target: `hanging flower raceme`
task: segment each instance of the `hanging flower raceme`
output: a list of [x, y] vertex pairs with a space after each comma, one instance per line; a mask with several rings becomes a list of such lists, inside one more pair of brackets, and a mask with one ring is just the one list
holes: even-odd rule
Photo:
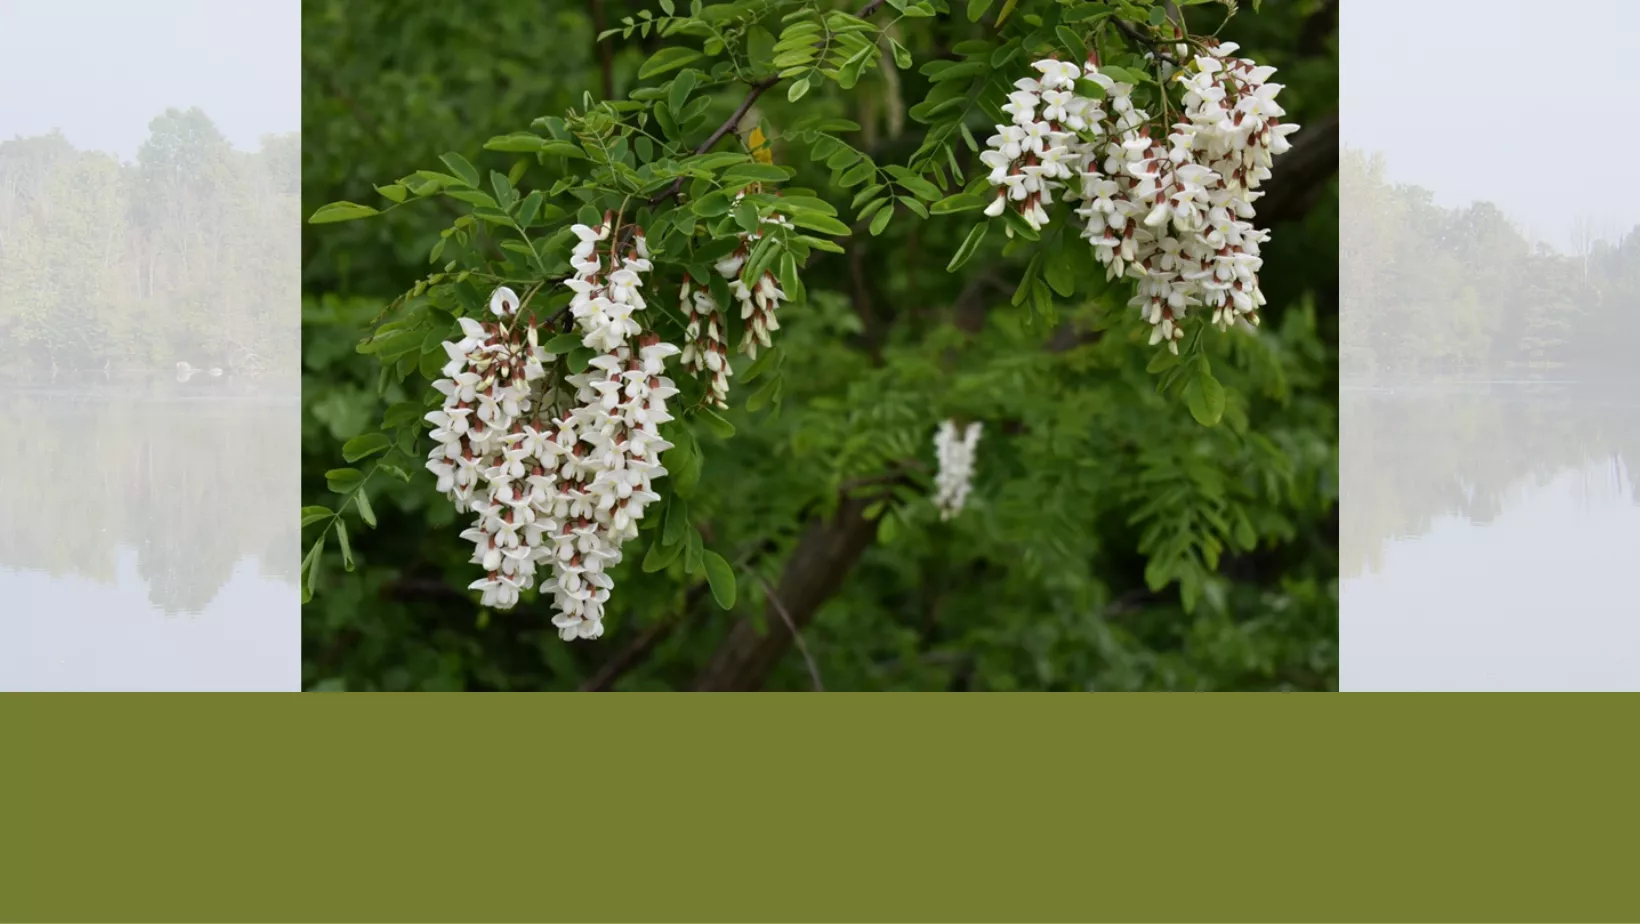
[[734, 374], [728, 359], [721, 311], [707, 286], [696, 284], [686, 272], [680, 293], [680, 306], [686, 310], [688, 319], [680, 362], [687, 372], [708, 378], [708, 402], [720, 408], [727, 408], [728, 378]]
[[934, 440], [938, 465], [935, 481], [936, 491], [935, 504], [942, 520], [949, 520], [961, 512], [971, 488], [976, 448], [982, 427], [979, 422], [970, 423], [960, 435], [956, 423], [947, 419], [938, 428]]
[[435, 444], [426, 466], [436, 476], [438, 489], [450, 498], [459, 512], [474, 512], [477, 518], [461, 536], [474, 543], [473, 562], [482, 566], [488, 575], [473, 584], [484, 605], [507, 609], [517, 603], [520, 592], [533, 586], [541, 534], [522, 482], [529, 454], [521, 447], [527, 420], [538, 407], [534, 384], [545, 377], [545, 364], [555, 358], [540, 347], [536, 327], [517, 324], [518, 298], [512, 290], [503, 286], [492, 295], [491, 307], [498, 320], [487, 324], [470, 318], [459, 319], [464, 339], [443, 344], [450, 360], [433, 386], [445, 396], [442, 409], [427, 414]]
[[572, 228], [579, 241], [571, 256], [575, 275], [564, 283], [574, 294], [569, 307], [586, 347], [597, 352], [583, 372], [565, 377], [575, 404], [544, 433], [543, 448], [551, 460], [543, 469], [552, 479], [543, 484], [542, 503], [550, 511], [549, 538], [553, 577], [542, 589], [551, 591], [557, 611], [553, 621], [563, 639], [601, 637], [603, 609], [614, 584], [607, 570], [622, 561], [622, 545], [636, 536], [646, 506], [660, 497], [653, 490], [653, 479], [666, 475], [659, 455], [672, 445], [659, 436], [659, 426], [670, 420], [665, 401], [677, 393], [672, 381], [663, 376], [665, 358], [680, 351], [651, 334], [633, 343], [643, 329], [636, 316], [647, 307], [641, 291], [643, 275], [652, 268], [642, 229], [627, 225], [605, 255], [602, 245], [611, 238], [608, 221], [596, 228], [578, 224]]
[[1185, 87], [1186, 122], [1179, 127], [1190, 135], [1191, 148], [1213, 181], [1206, 190], [1200, 236], [1211, 252], [1202, 262], [1203, 303], [1213, 311], [1213, 322], [1223, 328], [1241, 317], [1257, 324], [1257, 309], [1266, 303], [1256, 275], [1262, 264], [1259, 246], [1269, 239], [1268, 232], [1253, 227], [1254, 202], [1264, 194], [1258, 188], [1269, 176], [1274, 157], [1290, 149], [1288, 138], [1299, 126], [1279, 121], [1285, 112], [1275, 100], [1282, 87], [1267, 80], [1276, 70], [1233, 55], [1239, 46], [1223, 42], [1199, 57], [1178, 78]]
[[[760, 230], [753, 234], [741, 234], [741, 244], [734, 253], [718, 261], [715, 268], [729, 283], [730, 289], [740, 308], [745, 329], [737, 351], [755, 360], [759, 346], [766, 348], [772, 346], [771, 332], [779, 328], [775, 313], [780, 301], [789, 299], [771, 271], [766, 271], [755, 282], [747, 283], [740, 277], [753, 244], [762, 235]], [[777, 214], [759, 219], [762, 224], [774, 224], [787, 228], [794, 227], [790, 220]], [[743, 193], [736, 196], [736, 203], [743, 197]]]
[[444, 345], [452, 360], [435, 386], [447, 396], [444, 408], [428, 415], [437, 445], [427, 463], [458, 510], [476, 512], [477, 522], [461, 535], [475, 544], [474, 559], [487, 573], [471, 585], [486, 606], [509, 608], [536, 583], [538, 570], [546, 570], [539, 586], [558, 609], [552, 621], [563, 639], [600, 637], [604, 607], [614, 583], [607, 571], [622, 560], [622, 545], [636, 536], [647, 505], [659, 499], [652, 482], [666, 473], [659, 456], [672, 445], [660, 437], [659, 427], [671, 419], [665, 401], [678, 392], [664, 373], [665, 360], [680, 350], [641, 330], [643, 275], [652, 268], [641, 228], [627, 225], [613, 241], [608, 217], [598, 228], [575, 224], [569, 310], [584, 345], [596, 353], [583, 372], [562, 377], [567, 388], [556, 388], [545, 366], [557, 358], [541, 349], [536, 327], [519, 325], [517, 295], [503, 286], [492, 297], [492, 308], [503, 323], [487, 324], [461, 318], [463, 340]]
[[[1151, 344], [1165, 343], [1175, 354], [1184, 335], [1182, 321], [1193, 307], [1211, 311], [1211, 323], [1224, 330], [1239, 320], [1256, 325], [1265, 299], [1258, 282], [1261, 246], [1269, 234], [1253, 226], [1259, 184], [1269, 177], [1273, 157], [1291, 148], [1287, 139], [1298, 127], [1280, 122], [1283, 111], [1275, 101], [1281, 85], [1266, 82], [1275, 70], [1233, 55], [1238, 46], [1204, 40], [1205, 52], [1189, 59], [1189, 45], [1174, 48], [1178, 64], [1162, 62], [1164, 76], [1183, 87], [1182, 109], [1170, 127], [1133, 103], [1134, 87], [1101, 72], [1091, 55], [1085, 69], [1050, 57], [1033, 64], [1042, 78], [1022, 78], [1002, 108], [1012, 123], [998, 126], [981, 158], [999, 195], [985, 211], [994, 218], [1011, 206], [1035, 229], [1047, 225], [1053, 194], [1061, 188], [1083, 224], [1081, 232], [1110, 278], [1135, 278], [1137, 291], [1130, 303], [1152, 325]], [[1079, 78], [1098, 86], [1102, 98], [1081, 95], [1076, 86]]]

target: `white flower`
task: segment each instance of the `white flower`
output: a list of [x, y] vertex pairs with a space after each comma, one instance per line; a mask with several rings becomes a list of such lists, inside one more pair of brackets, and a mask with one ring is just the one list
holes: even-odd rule
[[[518, 311], [519, 305], [516, 293], [505, 285], [496, 289], [492, 295], [490, 302], [490, 309], [496, 316], [504, 318], [514, 314]], [[468, 336], [473, 336], [470, 332]]]
[[1069, 89], [1081, 75], [1080, 69], [1074, 64], [1051, 59], [1034, 62], [1033, 67], [1042, 73], [1041, 84], [1044, 89]]
[[936, 492], [935, 502], [942, 520], [948, 520], [961, 512], [971, 488], [975, 452], [982, 427], [979, 422], [970, 423], [959, 440], [957, 426], [953, 420], [946, 420], [938, 428], [934, 440], [938, 465], [935, 478]]
[[1043, 92], [1042, 99], [1044, 106], [1042, 113], [1042, 118], [1052, 122], [1064, 122], [1068, 116], [1068, 109], [1076, 97], [1068, 90], [1050, 90]]
[[1000, 107], [1002, 111], [1010, 115], [1016, 125], [1028, 125], [1036, 121], [1036, 107], [1040, 99], [1035, 92], [1020, 90], [1009, 95], [1008, 102]]
[[696, 287], [686, 273], [679, 301], [688, 311], [689, 321], [680, 361], [684, 369], [694, 374], [708, 376], [708, 401], [719, 407], [727, 407], [728, 379], [733, 372], [725, 357], [726, 345], [722, 332], [721, 310], [706, 287]]
[[607, 240], [609, 232], [607, 224], [600, 224], [596, 229], [583, 224], [578, 223], [571, 226], [572, 233], [583, 243], [593, 243]]

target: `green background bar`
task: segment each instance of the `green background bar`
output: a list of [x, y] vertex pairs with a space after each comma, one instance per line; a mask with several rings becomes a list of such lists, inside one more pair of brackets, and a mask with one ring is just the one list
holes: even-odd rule
[[0, 919], [43, 921], [760, 921], [1640, 921], [1633, 869], [1636, 777], [1633, 698], [1541, 695], [1353, 696], [934, 695], [594, 696], [560, 695], [146, 696], [16, 695], [0, 698], [5, 806], [0, 822]]

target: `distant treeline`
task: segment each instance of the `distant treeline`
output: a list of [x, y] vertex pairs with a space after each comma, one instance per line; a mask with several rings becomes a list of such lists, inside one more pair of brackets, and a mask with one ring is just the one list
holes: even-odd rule
[[1616, 373], [1633, 368], [1635, 348], [1640, 346], [1640, 225], [1615, 241], [1596, 240], [1590, 233], [1578, 234], [1573, 255], [1531, 242], [1489, 201], [1458, 208], [1437, 207], [1430, 190], [1386, 181], [1384, 157], [1346, 149], [1341, 164], [1341, 372], [1356, 376], [1401, 372], [1543, 372], [1575, 366], [1581, 371]]
[[299, 348], [300, 134], [267, 135], [256, 153], [235, 151], [203, 111], [171, 109], [154, 119], [133, 163], [123, 163], [108, 153], [76, 150], [60, 132], [0, 142], [0, 362], [11, 369], [169, 369], [179, 362], [223, 367], [236, 372], [294, 370]]

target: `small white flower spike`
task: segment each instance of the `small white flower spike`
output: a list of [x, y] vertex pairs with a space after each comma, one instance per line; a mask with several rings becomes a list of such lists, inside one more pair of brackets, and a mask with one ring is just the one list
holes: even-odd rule
[[949, 520], [960, 513], [971, 490], [975, 453], [982, 426], [979, 422], [970, 423], [959, 438], [957, 426], [953, 420], [946, 420], [941, 424], [934, 438], [938, 467], [935, 480], [936, 491], [935, 504], [942, 520]]

